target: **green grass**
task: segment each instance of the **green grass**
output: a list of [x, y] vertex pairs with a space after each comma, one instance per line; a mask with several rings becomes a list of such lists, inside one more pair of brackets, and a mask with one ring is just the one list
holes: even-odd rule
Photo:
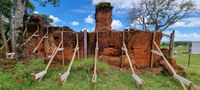
[[[43, 64], [43, 60], [35, 59], [37, 60], [32, 60], [29, 62], [25, 62], [19, 61], [16, 65], [14, 69], [12, 69], [8, 72], [4, 72], [2, 67], [4, 66], [0, 65], [0, 90], [125, 90], [138, 89], [135, 85], [135, 84], [130, 72], [127, 72], [115, 70], [111, 69], [105, 62], [101, 62], [99, 61], [97, 66], [97, 82], [93, 85], [91, 80], [93, 72], [93, 63], [94, 59], [92, 58], [91, 58], [86, 60], [80, 61], [75, 61], [72, 68], [71, 72], [66, 83], [65, 82], [62, 86], [58, 84], [57, 79], [58, 72], [59, 73], [63, 73], [67, 70], [67, 66], [63, 67], [60, 67], [50, 68], [47, 73], [43, 78], [41, 82], [35, 82], [32, 78], [30, 74], [34, 72], [35, 73], [37, 73], [45, 69], [46, 65], [47, 64]], [[153, 74], [139, 74], [139, 75], [145, 82], [144, 87], [143, 85], [144, 90], [182, 90], [182, 88], [179, 82], [173, 78], [169, 76], [166, 76], [162, 74], [155, 75]], [[177, 59], [177, 63], [184, 67], [186, 72], [186, 76], [185, 77], [190, 80], [196, 85], [200, 86], [200, 63], [199, 61], [200, 55], [192, 55], [191, 60], [191, 67], [187, 67], [187, 59], [188, 55], [184, 53], [178, 53], [176, 57]], [[177, 50], [183, 50], [185, 49], [175, 48]], [[192, 90], [197, 90], [193, 88]]]

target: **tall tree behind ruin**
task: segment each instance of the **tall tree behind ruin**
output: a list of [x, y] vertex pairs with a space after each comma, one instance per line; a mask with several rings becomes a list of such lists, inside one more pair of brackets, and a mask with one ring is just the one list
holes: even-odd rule
[[138, 3], [133, 3], [133, 7], [129, 14], [129, 21], [130, 19], [131, 23], [135, 23], [135, 25], [138, 25], [142, 27], [142, 29], [146, 30], [150, 28], [154, 28], [156, 31], [160, 31], [161, 32], [167, 29], [167, 28], [180, 20], [185, 17], [192, 13], [194, 13], [197, 11], [198, 11], [194, 2], [190, 1], [192, 0], [186, 1], [182, 0], [181, 2], [177, 2], [177, 0], [142, 0]]
[[[15, 33], [16, 39], [16, 46], [15, 44], [16, 48], [16, 58], [19, 59], [23, 59], [27, 57], [26, 53], [26, 49], [24, 43], [23, 45], [24, 40], [23, 39], [23, 34], [22, 36], [23, 32], [23, 17], [25, 9], [26, 2], [29, 0], [17, 0], [16, 3], [17, 3], [16, 8], [15, 15], [16, 13], [15, 18], [15, 25], [16, 35]], [[59, 1], [60, 0], [35, 0], [38, 1], [42, 4], [40, 5], [43, 5], [44, 6], [49, 3], [54, 5], [55, 7]]]
[[3, 17], [6, 18], [10, 17], [9, 12], [10, 11], [9, 7], [13, 5], [12, 4], [9, 0], [0, 0], [1, 4], [0, 2], [0, 8], [1, 6], [0, 11], [0, 30], [4, 45], [5, 45], [6, 52], [9, 52], [10, 51], [8, 45], [6, 36], [3, 29]]

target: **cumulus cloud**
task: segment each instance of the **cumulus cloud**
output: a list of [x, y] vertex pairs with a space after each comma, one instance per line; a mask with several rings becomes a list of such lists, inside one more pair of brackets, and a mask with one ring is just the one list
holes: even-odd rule
[[117, 20], [113, 20], [111, 25], [112, 27], [112, 29], [119, 29], [123, 27], [123, 23], [122, 25], [121, 21]]
[[[189, 33], [183, 33], [179, 31], [175, 31], [175, 41], [200, 41], [200, 33], [195, 32]], [[164, 37], [163, 40], [164, 41], [169, 41], [169, 38]], [[164, 33], [169, 35], [170, 35], [170, 33], [172, 32], [168, 31]]]
[[32, 12], [35, 14], [39, 14], [39, 12], [37, 11]]
[[173, 28], [182, 27], [190, 28], [195, 27], [200, 27], [200, 17], [192, 17], [190, 18], [186, 18], [178, 22], [177, 22], [172, 26]]
[[50, 15], [49, 18], [53, 19], [53, 23], [50, 24], [55, 25], [56, 25], [57, 22], [61, 22], [61, 20], [59, 18], [52, 15]]
[[80, 23], [75, 21], [71, 23], [70, 24], [74, 26], [78, 26], [79, 24]]
[[92, 24], [93, 24], [94, 20], [92, 17], [92, 15], [88, 15], [87, 19], [86, 17], [85, 19], [85, 23]]

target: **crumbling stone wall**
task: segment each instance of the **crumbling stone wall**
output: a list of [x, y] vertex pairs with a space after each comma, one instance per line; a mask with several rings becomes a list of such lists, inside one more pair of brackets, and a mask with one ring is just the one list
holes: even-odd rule
[[[142, 31], [132, 30], [130, 31], [126, 31], [125, 34], [125, 42], [130, 56], [133, 64], [137, 66], [138, 67], [148, 67], [150, 66], [151, 52], [152, 42], [153, 32], [149, 31]], [[128, 61], [126, 59], [125, 54], [121, 55], [122, 51], [121, 49], [122, 45], [122, 41], [123, 31], [117, 31], [109, 30], [111, 31], [99, 32], [98, 31], [99, 43], [99, 59], [107, 62], [112, 65], [120, 67], [121, 63], [124, 67], [129, 67]], [[84, 47], [83, 41], [84, 42], [83, 38], [84, 36], [83, 32], [64, 32], [64, 45], [65, 51], [64, 49], [65, 62], [69, 62], [71, 60], [76, 44], [76, 33], [78, 33], [78, 36], [80, 57], [82, 60], [84, 55], [84, 51], [83, 47]], [[88, 34], [88, 39], [87, 43], [88, 47], [88, 56], [93, 58], [94, 54], [96, 41], [96, 32], [91, 32], [89, 33]], [[50, 34], [49, 37], [50, 35], [49, 43], [52, 44], [47, 47], [49, 48], [53, 48], [51, 49], [52, 51], [54, 47], [59, 45], [60, 39], [60, 30], [58, 30]], [[162, 37], [162, 33], [157, 32], [155, 41], [159, 46]], [[61, 62], [61, 52], [58, 52], [58, 53], [55, 58], [59, 61]], [[157, 63], [157, 62], [160, 57], [156, 55], [154, 55], [154, 64]]]
[[98, 3], [100, 4], [96, 5], [95, 16], [96, 22], [95, 31], [107, 31], [111, 30], [112, 16], [112, 8], [113, 8], [110, 3]]

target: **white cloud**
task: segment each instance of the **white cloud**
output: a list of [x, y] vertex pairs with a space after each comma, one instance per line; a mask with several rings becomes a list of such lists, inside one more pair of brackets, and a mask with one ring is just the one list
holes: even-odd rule
[[53, 23], [50, 24], [54, 25], [58, 22], [62, 22], [59, 18], [52, 15], [50, 15], [49, 18], [53, 19]]
[[87, 19], [86, 17], [85, 19], [85, 23], [92, 24], [93, 24], [94, 20], [92, 17], [92, 15], [88, 15]]
[[[175, 31], [175, 41], [200, 41], [200, 33], [195, 32], [189, 33], [184, 33], [177, 31]], [[163, 37], [163, 41], [169, 41], [169, 38]], [[170, 35], [170, 33], [172, 32], [169, 31], [165, 32], [165, 34]]]
[[32, 12], [35, 14], [39, 14], [39, 12], [37, 11]]
[[70, 24], [74, 26], [78, 26], [79, 24], [80, 23], [75, 21], [71, 23]]
[[190, 28], [195, 27], [200, 27], [200, 17], [192, 17], [190, 18], [186, 18], [178, 22], [177, 22], [172, 26], [173, 28], [182, 27]]
[[123, 27], [123, 23], [122, 25], [121, 21], [117, 20], [113, 20], [111, 25], [112, 27], [112, 29], [118, 29]]

